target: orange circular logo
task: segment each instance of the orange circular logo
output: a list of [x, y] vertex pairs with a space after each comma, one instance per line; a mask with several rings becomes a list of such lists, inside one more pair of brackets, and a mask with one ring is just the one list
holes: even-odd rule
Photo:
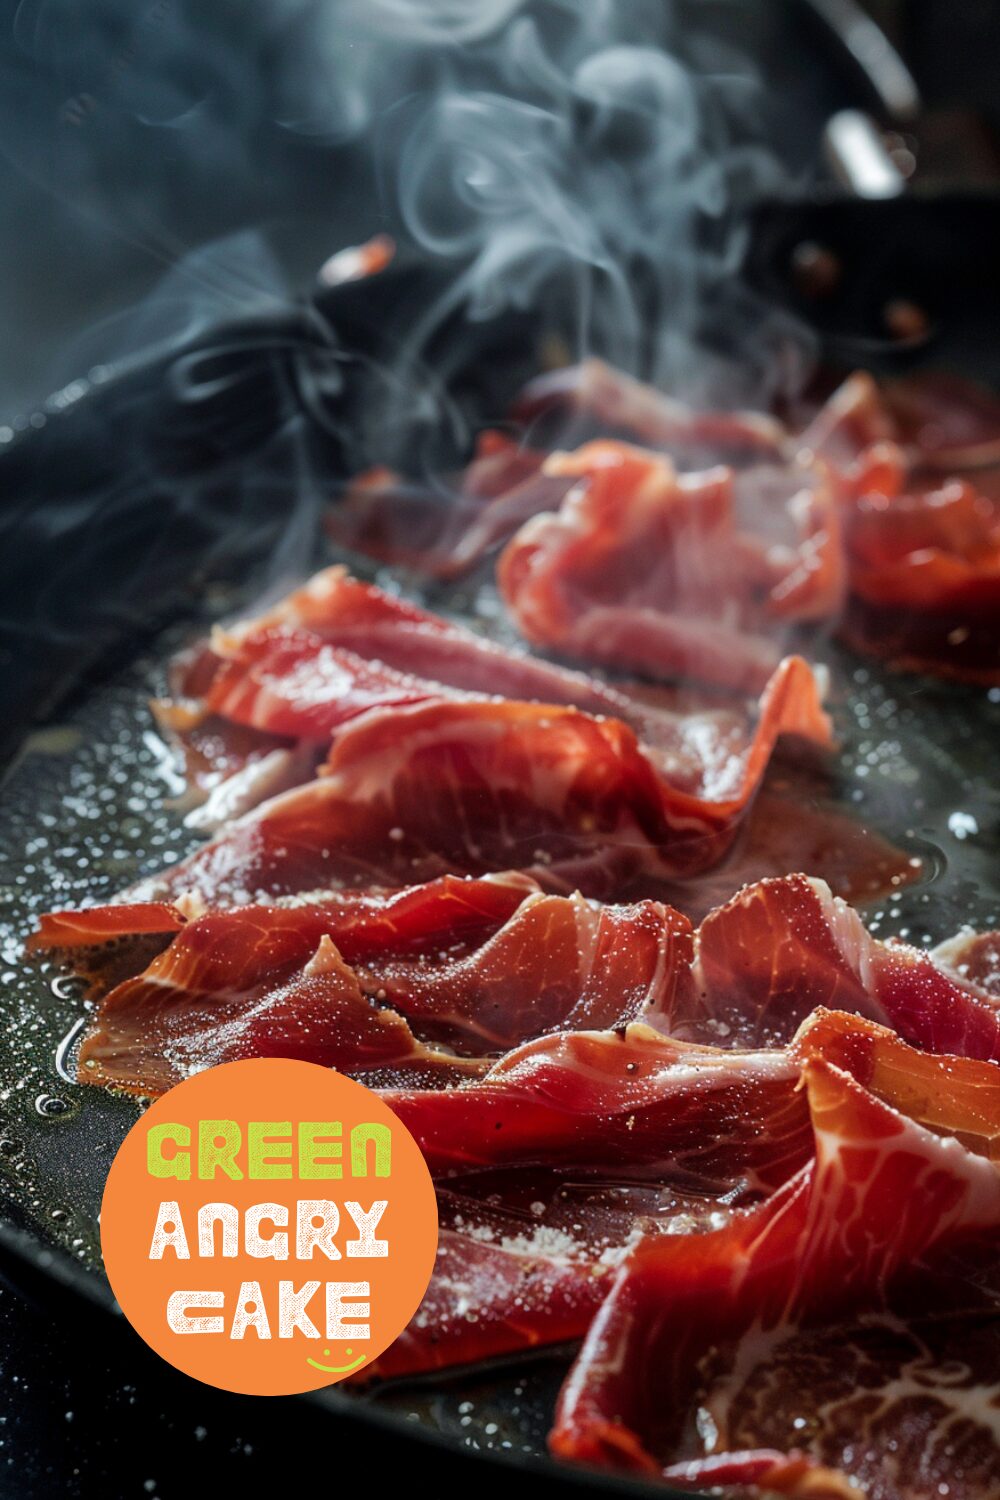
[[431, 1176], [414, 1138], [375, 1093], [338, 1073], [299, 1060], [259, 1059], [233, 1062], [196, 1074], [153, 1103], [129, 1133], [112, 1163], [102, 1203], [101, 1238], [108, 1279], [125, 1316], [147, 1344], [173, 1365], [201, 1381], [235, 1392], [268, 1395], [292, 1394], [328, 1385], [364, 1370], [395, 1340], [415, 1313], [429, 1282], [437, 1247], [437, 1208]]

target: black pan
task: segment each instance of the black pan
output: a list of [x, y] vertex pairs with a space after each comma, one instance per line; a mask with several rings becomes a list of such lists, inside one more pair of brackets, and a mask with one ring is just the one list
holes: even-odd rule
[[[0, 461], [0, 480], [21, 518], [21, 531], [4, 565], [32, 609], [20, 639], [45, 647], [31, 656], [13, 642], [4, 729], [15, 751], [0, 792], [0, 854], [7, 873], [0, 949], [6, 1041], [0, 1060], [0, 1254], [6, 1275], [55, 1298], [61, 1290], [110, 1311], [112, 1298], [100, 1265], [96, 1218], [108, 1164], [136, 1114], [135, 1104], [74, 1083], [67, 1062], [82, 1005], [69, 976], [24, 965], [18, 946], [34, 912], [108, 894], [184, 852], [193, 841], [164, 800], [171, 790], [143, 703], [160, 686], [166, 655], [202, 624], [247, 600], [284, 525], [289, 462], [307, 455], [313, 474], [330, 483], [363, 460], [364, 417], [382, 397], [372, 361], [391, 355], [386, 329], [405, 327], [411, 309], [440, 285], [440, 271], [406, 267], [257, 321], [215, 330], [192, 347], [156, 356], [113, 373], [13, 441]], [[995, 754], [1000, 735], [1000, 695], [893, 675], [830, 647], [834, 707], [844, 752], [832, 775], [832, 790], [865, 821], [889, 834], [923, 863], [921, 879], [867, 914], [881, 934], [905, 934], [921, 945], [949, 936], [963, 923], [1000, 925]], [[544, 1438], [566, 1359], [555, 1358], [357, 1397], [338, 1388], [312, 1395], [335, 1419], [395, 1424], [393, 1429], [461, 1446], [557, 1477], [544, 1452]], [[495, 414], [538, 360], [548, 329], [529, 318], [486, 325], [476, 349], [442, 331], [437, 368], [448, 371], [460, 409], [471, 419]], [[196, 566], [208, 543], [237, 522], [245, 545], [219, 552], [209, 573]], [[120, 496], [110, 527], [93, 537], [93, 509], [110, 490]], [[430, 601], [474, 612], [475, 598], [456, 592]], [[969, 346], [968, 369], [980, 370], [977, 346]]]

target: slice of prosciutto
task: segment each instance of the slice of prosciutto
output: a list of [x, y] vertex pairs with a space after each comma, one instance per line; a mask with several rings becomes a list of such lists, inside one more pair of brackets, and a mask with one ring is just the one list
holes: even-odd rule
[[622, 1033], [566, 1034], [520, 1048], [476, 1083], [449, 1090], [392, 1090], [383, 1095], [414, 1133], [437, 1179], [442, 1231], [438, 1259], [426, 1298], [417, 1316], [367, 1377], [409, 1376], [577, 1341], [583, 1336], [628, 1248], [643, 1234], [693, 1236], [721, 1227], [737, 1208], [785, 1182], [807, 1159], [813, 1142], [805, 1100], [798, 1086], [800, 1061], [782, 1053], [728, 1054], [671, 1042], [645, 1025], [632, 1025]]
[[461, 475], [416, 481], [384, 468], [374, 468], [351, 481], [326, 514], [326, 533], [337, 546], [427, 578], [451, 580], [475, 568], [533, 514], [557, 505], [570, 482], [539, 474], [544, 455], [503, 432], [488, 429], [478, 435], [474, 457]]
[[574, 480], [543, 467], [545, 457], [537, 438], [547, 447], [594, 434], [618, 433], [672, 453], [682, 468], [691, 468], [722, 461], [737, 462], [780, 454], [782, 438], [780, 423], [755, 412], [699, 412], [596, 359], [534, 379], [516, 399], [510, 415], [522, 435], [488, 428], [478, 435], [473, 456], [462, 474], [412, 479], [379, 466], [353, 479], [331, 507], [326, 518], [327, 535], [339, 546], [425, 577], [450, 580], [472, 570], [533, 515], [556, 509]]
[[882, 942], [869, 935], [856, 911], [831, 893], [823, 881], [798, 875], [751, 884], [703, 920], [696, 934], [691, 986], [678, 992], [671, 1024], [676, 1035], [719, 1045], [764, 1046], [786, 1042], [803, 1019], [817, 1006], [860, 1013], [898, 1032], [907, 1041], [930, 1052], [1000, 1061], [1000, 984], [985, 955], [997, 953], [996, 934], [962, 937], [934, 954], [897, 941]]
[[764, 413], [745, 411], [700, 411], [593, 357], [580, 363], [539, 376], [525, 387], [512, 407], [511, 416], [527, 428], [534, 443], [542, 436], [563, 448], [592, 436], [614, 436], [629, 439], [646, 447], [671, 452], [683, 469], [698, 469], [717, 462], [736, 463], [781, 456], [785, 434], [780, 423]]
[[578, 1343], [608, 1290], [616, 1268], [641, 1233], [699, 1234], [728, 1220], [733, 1210], [733, 1198], [668, 1183], [635, 1183], [626, 1177], [582, 1180], [557, 1172], [528, 1172], [520, 1169], [438, 1184], [439, 1247], [433, 1276], [420, 1308], [404, 1332], [376, 1362], [359, 1373], [359, 1379], [396, 1379], [442, 1372]]
[[940, 1061], [917, 1053], [882, 1028], [856, 1017], [817, 1011], [785, 1052], [734, 1054], [676, 1044], [639, 1024], [617, 1034], [567, 1035], [522, 1048], [480, 1079], [450, 1090], [395, 1090], [383, 1095], [414, 1132], [438, 1180], [442, 1235], [436, 1270], [420, 1313], [368, 1376], [414, 1375], [580, 1339], [608, 1289], [613, 1272], [641, 1235], [691, 1236], [718, 1230], [741, 1207], [786, 1184], [812, 1156], [814, 1140], [806, 1097], [799, 1085], [803, 1066], [816, 1059], [836, 1061], [877, 1096], [933, 1129], [960, 1131], [967, 1146], [997, 1157], [996, 1070], [989, 1064], [965, 1063], [951, 1078], [951, 1109], [939, 1096]]
[[[156, 1097], [195, 1072], [230, 1061], [264, 1057], [294, 1058], [359, 1076], [453, 1079], [481, 1066], [420, 1042], [403, 1016], [391, 1007], [378, 1005], [365, 994], [356, 971], [346, 963], [330, 937], [322, 936], [306, 960], [257, 980], [252, 964], [244, 965], [232, 988], [208, 987], [212, 954], [203, 966], [207, 977], [201, 981], [191, 946], [198, 938], [207, 943], [219, 935], [204, 933], [205, 918], [191, 925], [177, 942], [176, 964], [186, 964], [188, 973], [171, 974], [173, 946], [138, 977], [124, 981], [107, 994], [83, 1040], [78, 1063], [78, 1079], [141, 1097]], [[274, 926], [269, 919], [258, 940], [265, 944]], [[249, 941], [246, 931], [227, 935], [241, 945]], [[257, 914], [249, 908], [238, 914], [245, 924]]]
[[744, 707], [692, 702], [690, 696], [659, 694], [607, 683], [498, 646], [495, 642], [351, 577], [341, 568], [329, 568], [266, 613], [226, 631], [179, 659], [172, 675], [173, 696], [154, 705], [161, 725], [183, 750], [192, 797], [208, 797], [188, 821], [199, 827], [214, 828], [271, 796], [312, 778], [331, 741], [353, 721], [375, 710], [401, 709], [443, 700], [466, 702], [487, 694], [570, 707], [620, 720], [634, 730], [672, 783], [692, 790], [745, 749], [747, 722]]
[[897, 668], [931, 672], [989, 684], [1000, 680], [1000, 404], [996, 397], [948, 376], [912, 377], [878, 387], [869, 375], [855, 374], [835, 393], [798, 440], [801, 447], [826, 459], [839, 474], [849, 599], [840, 627], [842, 637], [856, 649], [885, 657]]
[[720, 860], [731, 844], [780, 736], [789, 732], [826, 744], [830, 735], [812, 671], [800, 658], [787, 658], [773, 675], [761, 699], [757, 727], [739, 751], [730, 736], [705, 744], [696, 785], [674, 776], [623, 722], [560, 706], [484, 698], [440, 698], [363, 713], [337, 731], [321, 779], [275, 798], [228, 826], [214, 842], [132, 892], [134, 900], [163, 900], [193, 890], [209, 905], [341, 885], [405, 884], [449, 873], [475, 874], [524, 868], [553, 889], [606, 898], [709, 868]]
[[[667, 1018], [690, 951], [691, 929], [685, 918], [654, 902], [612, 907], [531, 890], [531, 883], [518, 876], [469, 882], [447, 877], [424, 888], [351, 897], [318, 894], [295, 905], [242, 907], [206, 913], [189, 921], [145, 970], [118, 983], [104, 999], [83, 1041], [79, 1077], [147, 1095], [158, 1093], [190, 1072], [241, 1056], [299, 1056], [349, 1072], [400, 1069], [462, 1073], [464, 1057], [482, 1056], [563, 1027], [625, 1025], [641, 1012]], [[447, 1047], [450, 1056], [431, 1056], [434, 1047]]]
[[790, 624], [823, 620], [840, 612], [844, 581], [838, 505], [822, 464], [759, 466], [738, 474], [728, 467], [682, 475], [668, 456], [604, 439], [546, 459], [542, 475], [568, 476], [573, 483], [557, 511], [527, 521], [504, 551], [497, 571], [501, 591], [523, 635], [536, 646], [654, 678], [678, 677], [743, 691], [759, 691], [779, 660]]
[[[963, 1102], [951, 1112], [952, 1079], [983, 1064], [935, 1059], [938, 1120], [933, 1132], [881, 1100], [824, 1057], [806, 1060], [803, 1074], [815, 1139], [815, 1157], [763, 1204], [734, 1215], [728, 1226], [697, 1240], [653, 1236], [642, 1241], [622, 1268], [592, 1325], [560, 1400], [550, 1446], [561, 1456], [663, 1478], [676, 1486], [739, 1485], [752, 1492], [910, 1500], [946, 1493], [977, 1500], [993, 1495], [999, 1462], [997, 1355], [1000, 1346], [1000, 1177], [995, 1165], [962, 1143]], [[993, 1093], [991, 1115], [998, 1120], [1000, 1093]]]
[[739, 1053], [678, 1042], [645, 1023], [634, 1023], [621, 1032], [576, 1032], [532, 1042], [508, 1054], [474, 1085], [454, 1090], [387, 1092], [385, 1098], [416, 1138], [435, 1177], [447, 1177], [506, 1166], [554, 1168], [583, 1174], [624, 1171], [630, 1179], [667, 1178], [724, 1191], [738, 1181], [762, 1191], [784, 1181], [805, 1160], [812, 1143], [803, 1096], [798, 1090], [799, 1064], [780, 1050]]

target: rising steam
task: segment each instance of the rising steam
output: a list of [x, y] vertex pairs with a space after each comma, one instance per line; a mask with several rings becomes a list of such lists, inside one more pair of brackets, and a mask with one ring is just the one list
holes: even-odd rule
[[[782, 169], [758, 137], [760, 86], [752, 70], [699, 24], [705, 4], [642, 0], [272, 0], [249, 7], [227, 0], [206, 8], [179, 0], [97, 0], [82, 31], [69, 0], [21, 0], [0, 135], [22, 168], [174, 269], [138, 313], [99, 328], [59, 380], [153, 352], [167, 366], [168, 416], [141, 383], [116, 413], [110, 445], [106, 408], [75, 416], [75, 443], [113, 461], [114, 476], [89, 479], [85, 499], [67, 503], [51, 491], [51, 470], [16, 476], [27, 499], [19, 514], [34, 552], [59, 556], [43, 592], [19, 575], [5, 595], [27, 598], [21, 628], [70, 641], [96, 640], [124, 624], [102, 575], [151, 503], [161, 509], [160, 522], [128, 559], [130, 611], [142, 616], [163, 576], [190, 576], [191, 532], [203, 576], [217, 557], [259, 541], [268, 580], [276, 588], [307, 565], [330, 475], [316, 476], [312, 438], [324, 422], [354, 464], [411, 456], [430, 469], [427, 438], [446, 429], [455, 449], [469, 436], [461, 382], [490, 337], [508, 326], [529, 366], [549, 332], [566, 359], [592, 352], [698, 402], [739, 403], [790, 377], [775, 347], [803, 352], [803, 341], [737, 284], [749, 202], [779, 185]], [[343, 349], [336, 329], [307, 311], [280, 318], [332, 250], [384, 230], [400, 241], [402, 262], [433, 266], [435, 287], [393, 307], [371, 399], [344, 417], [337, 404], [358, 371], [371, 378], [372, 351]], [[228, 442], [200, 442], [206, 407], [178, 398], [188, 348], [225, 317], [279, 322], [280, 374], [243, 391], [224, 349], [222, 398], [210, 405], [211, 425], [231, 423]], [[179, 201], [205, 203], [207, 223], [243, 232], [188, 255], [175, 226]], [[309, 214], [284, 274], [274, 266], [269, 220]], [[171, 460], [177, 422], [191, 461]], [[14, 87], [33, 66], [46, 88]]]

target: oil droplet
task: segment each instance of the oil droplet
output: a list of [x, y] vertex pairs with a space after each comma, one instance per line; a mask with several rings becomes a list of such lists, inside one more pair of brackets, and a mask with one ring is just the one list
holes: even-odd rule
[[70, 975], [60, 975], [53, 979], [50, 986], [52, 993], [61, 1000], [77, 1000], [83, 997], [84, 991], [83, 981], [78, 977]]
[[37, 1113], [45, 1117], [56, 1117], [67, 1113], [71, 1107], [67, 1101], [59, 1097], [43, 1093], [38, 1096], [35, 1101], [35, 1108]]

